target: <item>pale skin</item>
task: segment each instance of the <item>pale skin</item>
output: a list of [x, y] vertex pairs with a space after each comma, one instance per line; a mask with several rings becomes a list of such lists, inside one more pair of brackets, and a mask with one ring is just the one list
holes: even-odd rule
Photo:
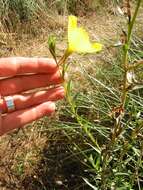
[[[61, 84], [64, 81], [61, 77], [60, 72], [56, 64], [52, 59], [42, 58], [35, 58], [14, 57], [2, 58], [0, 60], [0, 102], [1, 117], [0, 115], [0, 136], [14, 129], [19, 128], [29, 123], [42, 117], [47, 115], [51, 115], [55, 110], [55, 102], [60, 99], [64, 98], [64, 90]], [[3, 98], [6, 96], [12, 96], [14, 101], [15, 107], [15, 111], [8, 113], [7, 107]], [[42, 90], [38, 90], [35, 92], [27, 92], [34, 89], [39, 89], [37, 88], [42, 88]], [[49, 89], [47, 87], [53, 85], [55, 86]]]

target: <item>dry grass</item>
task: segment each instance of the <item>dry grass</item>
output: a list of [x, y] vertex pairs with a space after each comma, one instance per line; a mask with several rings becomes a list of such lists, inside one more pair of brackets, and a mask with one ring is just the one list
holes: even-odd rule
[[[69, 173], [67, 164], [60, 161], [65, 157], [69, 155], [69, 148], [68, 143], [70, 143], [62, 130], [55, 130], [53, 122], [54, 119], [44, 118], [37, 122], [35, 122], [30, 126], [26, 127], [22, 130], [18, 130], [8, 135], [1, 137], [0, 142], [0, 189], [5, 190], [16, 190], [21, 189], [35, 190], [35, 187], [40, 188], [40, 186], [46, 189], [52, 190], [51, 184], [61, 190], [60, 183], [63, 180], [69, 180], [71, 176], [67, 173]], [[47, 38], [52, 28], [59, 39], [58, 40], [58, 53], [60, 56], [66, 45], [65, 38], [66, 40], [66, 19], [59, 16], [59, 20], [56, 24], [52, 21], [50, 25], [43, 27], [42, 31], [40, 35], [38, 30], [38, 36], [32, 37], [26, 34], [8, 34], [10, 40], [7, 40], [7, 35], [5, 38], [6, 44], [1, 45], [1, 51], [4, 56], [39, 56], [45, 57], [50, 56], [47, 44]], [[88, 18], [84, 17], [80, 18], [81, 25], [85, 25], [90, 33], [93, 40], [100, 40], [108, 46], [116, 42], [120, 37], [121, 29], [120, 24], [121, 18], [116, 16], [106, 13], [103, 15], [91, 14]], [[75, 55], [69, 60], [72, 62], [79, 62], [85, 64], [88, 71], [93, 72], [91, 64], [103, 64], [105, 61], [110, 64], [110, 58], [117, 55], [113, 48], [105, 51], [102, 55], [96, 56], [87, 56], [83, 57]], [[76, 81], [81, 81], [81, 87], [86, 89], [86, 85], [84, 83], [84, 78], [80, 74], [80, 70], [78, 64], [70, 72], [74, 74], [73, 77], [77, 86], [80, 84]], [[57, 121], [61, 112], [57, 112], [56, 117]], [[75, 167], [79, 167], [78, 166], [75, 161]], [[77, 181], [72, 183], [78, 183], [78, 179]], [[10, 51], [6, 48], [11, 48]], [[63, 172], [65, 168], [66, 172]], [[57, 23], [59, 24], [57, 28]], [[34, 29], [35, 31], [35, 24]]]

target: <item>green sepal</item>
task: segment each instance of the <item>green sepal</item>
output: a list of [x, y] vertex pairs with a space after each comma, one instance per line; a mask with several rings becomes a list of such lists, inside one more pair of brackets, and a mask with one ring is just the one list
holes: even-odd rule
[[48, 39], [48, 42], [49, 50], [51, 54], [56, 62], [57, 64], [56, 53], [56, 37], [52, 35], [50, 35]]

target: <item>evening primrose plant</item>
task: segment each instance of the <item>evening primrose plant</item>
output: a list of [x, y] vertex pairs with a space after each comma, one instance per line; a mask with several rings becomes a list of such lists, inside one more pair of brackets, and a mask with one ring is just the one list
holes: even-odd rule
[[[49, 47], [49, 49], [52, 55], [58, 66], [62, 71], [61, 74], [64, 79], [65, 77], [65, 73], [67, 73], [67, 70], [70, 64], [71, 63], [67, 63], [67, 60], [69, 56], [73, 53], [85, 54], [90, 53], [96, 53], [101, 51], [103, 46], [102, 44], [93, 42], [93, 43], [90, 41], [89, 36], [85, 29], [81, 27], [78, 27], [77, 22], [77, 17], [72, 15], [71, 14], [68, 18], [68, 32], [67, 37], [68, 35], [68, 40], [67, 47], [63, 55], [60, 59], [59, 62], [56, 57], [55, 46], [56, 39], [52, 36], [50, 36], [48, 41]], [[91, 133], [89, 133], [86, 127], [82, 124], [82, 120], [78, 114], [77, 111], [75, 103], [72, 98], [71, 95], [71, 80], [67, 81], [65, 81], [63, 85], [64, 85], [66, 97], [67, 100], [70, 105], [72, 113], [81, 127], [82, 127], [85, 132], [89, 137], [94, 144], [99, 148], [94, 138]]]

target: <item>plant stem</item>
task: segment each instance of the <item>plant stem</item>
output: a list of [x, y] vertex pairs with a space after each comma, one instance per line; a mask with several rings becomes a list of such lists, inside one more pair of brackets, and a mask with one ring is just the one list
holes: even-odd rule
[[65, 64], [67, 59], [70, 55], [71, 54], [67, 49], [64, 54], [60, 59], [58, 62], [58, 64], [59, 66]]
[[64, 88], [65, 86], [66, 93], [66, 97], [71, 108], [73, 114], [81, 128], [82, 128], [87, 135], [91, 141], [96, 147], [99, 151], [101, 151], [99, 146], [94, 137], [89, 131], [85, 124], [82, 122], [83, 118], [79, 115], [78, 114], [77, 112], [75, 103], [74, 103], [70, 94], [70, 89], [67, 88], [67, 84], [65, 82]]
[[[100, 148], [93, 135], [92, 136], [92, 132], [91, 134], [88, 129], [82, 121], [84, 119], [78, 115], [76, 108], [76, 106], [72, 99], [70, 92], [71, 91], [70, 88], [70, 84], [68, 89], [68, 84], [66, 80], [63, 85], [66, 93], [66, 98], [71, 108], [72, 113], [76, 119], [78, 123], [90, 139], [92, 142], [98, 149], [100, 152]], [[58, 66], [62, 66], [62, 72], [61, 74], [64, 79], [65, 73], [67, 70], [69, 65], [70, 64], [66, 63], [67, 58], [69, 57], [72, 52], [68, 51], [68, 49], [67, 49], [64, 54], [61, 58], [58, 63]]]
[[126, 43], [124, 46], [124, 52], [123, 61], [124, 73], [123, 88], [123, 92], [121, 98], [121, 100], [122, 108], [126, 107], [125, 106], [126, 98], [128, 92], [127, 91], [127, 87], [128, 83], [127, 79], [128, 65], [129, 67], [128, 57], [128, 53], [130, 46], [131, 42], [131, 38], [134, 24], [135, 24], [135, 21], [140, 7], [142, 0], [138, 0], [137, 4], [132, 20], [129, 21], [128, 28], [127, 42]]
[[[131, 41], [132, 32], [139, 8], [142, 0], [138, 0], [134, 14], [132, 19], [129, 19], [128, 28], [127, 38], [123, 48], [124, 53], [123, 58], [124, 80], [123, 78], [123, 91], [121, 97], [121, 109], [124, 110], [126, 101], [126, 99], [128, 92], [127, 88], [128, 86], [128, 81], [127, 77], [129, 64], [128, 56], [128, 52], [130, 47]], [[111, 135], [111, 140], [106, 147], [106, 149], [104, 153], [103, 154], [103, 163], [101, 177], [101, 188], [102, 190], [106, 190], [107, 188], [107, 183], [106, 183], [109, 176], [106, 175], [108, 175], [107, 173], [108, 163], [112, 150], [114, 146], [117, 141], [117, 139], [121, 133], [122, 131], [122, 123], [123, 116], [122, 111], [118, 117], [119, 118], [115, 118], [115, 121], [114, 128]]]

